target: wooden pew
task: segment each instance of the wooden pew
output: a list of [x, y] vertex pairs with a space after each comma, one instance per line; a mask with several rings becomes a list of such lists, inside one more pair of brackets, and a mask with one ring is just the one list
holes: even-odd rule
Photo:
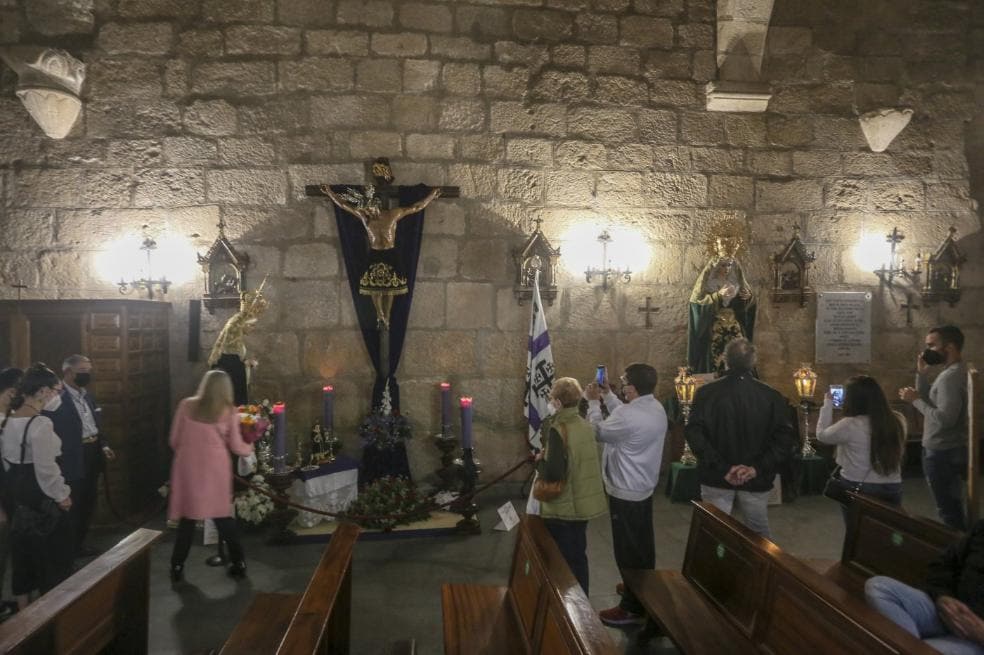
[[442, 584], [442, 603], [444, 626], [444, 646], [446, 655], [518, 655], [526, 653], [538, 655], [600, 655], [616, 653], [615, 645], [566, 563], [540, 517], [522, 517], [513, 557], [508, 587], [465, 584]]
[[94, 560], [0, 626], [0, 652], [20, 655], [35, 654], [42, 655], [104, 653], [135, 655], [148, 652], [148, 624], [150, 559], [151, 545], [161, 536], [161, 532], [142, 528], [133, 532], [111, 549]]
[[262, 593], [258, 594], [220, 651], [220, 655], [268, 655], [274, 653], [286, 655], [321, 654], [346, 655], [350, 648], [350, 634], [352, 571], [352, 553], [361, 529], [356, 524], [342, 523], [334, 532], [306, 589], [303, 594], [286, 594]]
[[845, 653], [907, 653], [928, 654], [936, 652], [843, 589], [708, 503], [696, 503], [682, 572], [640, 570], [623, 572], [626, 582], [646, 608], [649, 615], [683, 653], [751, 653], [760, 652], [810, 654]]
[[945, 548], [959, 540], [961, 533], [933, 520], [910, 515], [899, 509], [870, 497], [852, 494], [852, 501], [849, 511], [847, 529], [841, 559], [824, 573], [827, 577], [856, 596], [863, 597], [863, 587], [867, 578], [876, 575], [886, 575], [916, 587], [924, 583], [929, 563], [940, 555]]

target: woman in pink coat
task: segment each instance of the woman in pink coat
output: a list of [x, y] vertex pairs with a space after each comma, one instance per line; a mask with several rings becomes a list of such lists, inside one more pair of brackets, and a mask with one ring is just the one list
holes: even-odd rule
[[228, 571], [234, 577], [245, 576], [246, 564], [235, 521], [232, 517], [232, 480], [230, 452], [245, 457], [253, 452], [252, 446], [245, 443], [240, 436], [238, 414], [233, 403], [233, 389], [230, 377], [222, 370], [211, 370], [204, 375], [195, 396], [180, 401], [172, 423], [169, 443], [174, 452], [171, 474], [168, 519], [180, 519], [171, 560], [171, 578], [174, 583], [182, 580], [184, 564], [189, 552], [197, 520], [213, 519], [220, 537], [227, 543], [232, 563]]

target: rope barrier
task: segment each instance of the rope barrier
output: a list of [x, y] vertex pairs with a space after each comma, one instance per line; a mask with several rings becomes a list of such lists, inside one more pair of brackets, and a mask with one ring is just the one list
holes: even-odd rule
[[[406, 512], [398, 514], [356, 515], [343, 512], [334, 512], [310, 507], [288, 500], [286, 496], [279, 496], [270, 489], [256, 485], [238, 475], [234, 475], [235, 479], [249, 488], [268, 497], [276, 504], [315, 514], [336, 518], [342, 518], [353, 521], [390, 520], [399, 520], [413, 516], [416, 512]], [[432, 511], [450, 508], [454, 506], [463, 504], [500, 481], [507, 477], [526, 464], [532, 464], [532, 458], [525, 458], [491, 481], [466, 494], [462, 495], [451, 501], [442, 504], [430, 503], [421, 505], [416, 511]]]
[[124, 516], [116, 507], [109, 490], [110, 486], [108, 467], [104, 465], [100, 473], [103, 483], [104, 498], [111, 512], [117, 519], [117, 523], [102, 523], [91, 526], [97, 528], [104, 528], [121, 524], [125, 524], [133, 528], [141, 528], [149, 519], [158, 514], [166, 507], [167, 501], [167, 497], [163, 498], [161, 502], [155, 503], [149, 511], [129, 516]]

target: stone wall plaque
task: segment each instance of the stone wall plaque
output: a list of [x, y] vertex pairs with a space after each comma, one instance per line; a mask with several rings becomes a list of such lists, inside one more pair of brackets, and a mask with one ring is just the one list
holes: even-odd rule
[[868, 292], [822, 292], [817, 294], [816, 347], [816, 359], [818, 363], [871, 363], [871, 304], [872, 294]]

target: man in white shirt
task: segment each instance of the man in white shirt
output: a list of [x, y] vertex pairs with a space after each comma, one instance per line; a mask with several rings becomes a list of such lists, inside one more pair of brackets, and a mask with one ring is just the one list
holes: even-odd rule
[[[597, 440], [604, 444], [602, 459], [603, 479], [609, 501], [615, 559], [619, 569], [651, 569], [655, 567], [655, 549], [653, 529], [652, 496], [658, 481], [667, 424], [666, 411], [653, 395], [657, 382], [657, 370], [646, 364], [634, 363], [627, 366], [621, 378], [624, 403], [611, 391], [606, 378], [601, 385], [590, 383], [585, 390], [588, 406], [587, 419], [595, 426]], [[623, 594], [619, 605], [599, 612], [600, 618], [605, 625], [622, 626], [637, 623], [644, 619], [644, 607], [623, 583], [616, 588]], [[603, 418], [601, 403], [602, 396], [610, 413], [607, 419]]]

